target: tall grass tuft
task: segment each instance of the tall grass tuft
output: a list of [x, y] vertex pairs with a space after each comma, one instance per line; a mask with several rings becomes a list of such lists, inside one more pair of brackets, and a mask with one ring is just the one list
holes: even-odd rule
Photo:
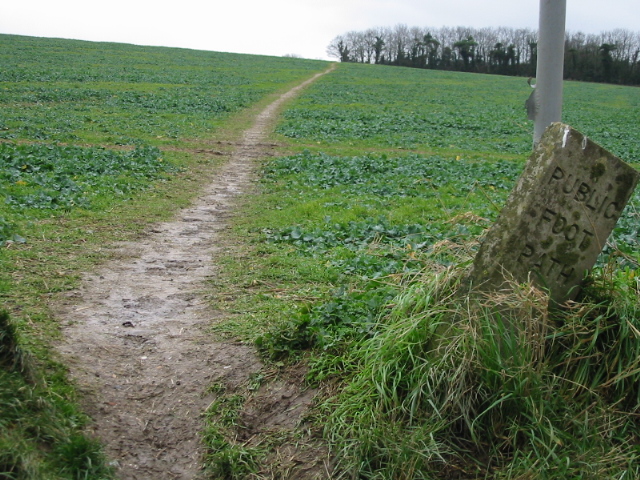
[[613, 288], [596, 274], [582, 299], [560, 311], [548, 312], [548, 295], [528, 284], [513, 284], [511, 289], [472, 299], [460, 293], [465, 270], [456, 267], [437, 269], [426, 268], [421, 279], [396, 298], [393, 309], [379, 321], [376, 335], [362, 340], [348, 358], [356, 372], [342, 391], [324, 404], [330, 420], [325, 431], [334, 448], [342, 478], [379, 479], [492, 478], [516, 479], [533, 478], [640, 478], [640, 426], [638, 419], [640, 404], [640, 311], [637, 288]]
[[82, 428], [86, 419], [69, 403], [69, 399], [63, 396], [69, 394], [61, 389], [54, 391], [43, 381], [42, 370], [22, 344], [20, 333], [4, 311], [0, 316], [0, 479], [23, 480], [54, 478], [80, 480], [104, 480], [112, 477], [112, 471], [106, 464], [100, 445], [82, 434]]

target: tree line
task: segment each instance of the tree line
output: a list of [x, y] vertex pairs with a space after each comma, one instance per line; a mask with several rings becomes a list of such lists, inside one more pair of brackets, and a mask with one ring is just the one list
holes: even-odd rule
[[[479, 29], [466, 27], [421, 28], [399, 24], [394, 27], [381, 27], [360, 31], [352, 31], [334, 38], [327, 48], [327, 54], [344, 62], [352, 62], [391, 65], [421, 68], [534, 77], [536, 70], [538, 31], [524, 28], [517, 29], [505, 27]], [[633, 85], [640, 85], [640, 33], [622, 29], [617, 29], [597, 34], [585, 34], [581, 32], [567, 32], [565, 40], [565, 56], [564, 73], [565, 79]]]

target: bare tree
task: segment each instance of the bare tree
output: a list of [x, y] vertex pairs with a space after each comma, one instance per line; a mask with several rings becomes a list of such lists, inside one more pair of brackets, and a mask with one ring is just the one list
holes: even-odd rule
[[[379, 27], [361, 32], [353, 31], [336, 37], [326, 50], [329, 55], [342, 61], [351, 61], [363, 63], [381, 63], [394, 65], [517, 75], [535, 76], [537, 57], [538, 32], [530, 29], [516, 29], [505, 27], [491, 28], [451, 27], [431, 28], [409, 27], [405, 24], [399, 24], [392, 27]], [[581, 32], [567, 32], [565, 42], [565, 77], [576, 80], [599, 81], [640, 85], [640, 33], [622, 29], [616, 29], [598, 34], [585, 34]]]
[[350, 51], [344, 36], [340, 35], [333, 39], [327, 48], [326, 52], [328, 56], [339, 59], [341, 62], [345, 62], [349, 61], [349, 57]]

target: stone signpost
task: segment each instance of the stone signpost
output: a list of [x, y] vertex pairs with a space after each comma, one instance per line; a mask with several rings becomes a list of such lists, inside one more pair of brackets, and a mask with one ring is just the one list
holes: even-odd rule
[[529, 278], [538, 286], [548, 290], [551, 300], [557, 304], [575, 298], [585, 274], [594, 264], [638, 182], [640, 174], [634, 169], [567, 125], [555, 122], [547, 129], [528, 162], [498, 219], [488, 232], [475, 259], [469, 279], [474, 290], [483, 292], [497, 290], [505, 285], [505, 278], [525, 283]]

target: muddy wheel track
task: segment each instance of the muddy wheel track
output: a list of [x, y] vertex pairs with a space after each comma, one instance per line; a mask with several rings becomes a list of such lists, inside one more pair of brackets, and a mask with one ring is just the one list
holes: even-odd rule
[[171, 479], [193, 479], [199, 476], [202, 454], [198, 432], [202, 425], [201, 415], [213, 399], [205, 390], [214, 380], [238, 384], [262, 367], [252, 348], [231, 343], [213, 342], [205, 330], [215, 318], [204, 297], [205, 280], [216, 274], [215, 258], [220, 251], [221, 237], [238, 196], [248, 190], [254, 174], [255, 160], [268, 154], [269, 145], [264, 143], [281, 105], [330, 69], [317, 75], [284, 94], [258, 114], [252, 127], [246, 131], [232, 156], [192, 206], [179, 212], [173, 221], [155, 225], [140, 242], [119, 244], [116, 260], [85, 276], [81, 286], [54, 308], [61, 324], [63, 341], [56, 348], [78, 386], [85, 410], [93, 418], [92, 431], [105, 445], [106, 451], [122, 480]]

